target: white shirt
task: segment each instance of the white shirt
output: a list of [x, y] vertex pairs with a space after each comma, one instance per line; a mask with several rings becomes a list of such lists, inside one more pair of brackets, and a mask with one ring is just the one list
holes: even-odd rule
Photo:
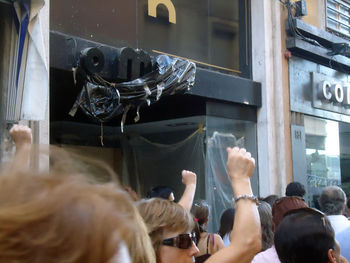
[[340, 245], [341, 253], [349, 262], [350, 258], [350, 227], [339, 233], [338, 234], [336, 237]]
[[350, 227], [350, 222], [345, 216], [341, 215], [331, 215], [327, 216], [330, 221], [335, 233], [336, 234], [337, 234], [342, 231], [349, 227]]
[[278, 257], [277, 250], [276, 252], [275, 246], [272, 246], [272, 247], [264, 251], [259, 253], [256, 255], [251, 263], [280, 263], [280, 261]]
[[224, 235], [223, 240], [225, 247], [226, 247], [231, 243], [230, 240], [230, 233], [228, 233]]

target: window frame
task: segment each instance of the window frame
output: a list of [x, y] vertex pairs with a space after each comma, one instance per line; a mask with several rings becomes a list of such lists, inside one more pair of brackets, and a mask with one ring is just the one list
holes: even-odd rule
[[[326, 3], [325, 8], [325, 26], [327, 31], [334, 33], [344, 38], [350, 39], [350, 2], [349, 0], [326, 0], [325, 3]], [[337, 10], [330, 6], [331, 1], [333, 3], [337, 3], [346, 7], [349, 13], [349, 14], [344, 14], [346, 13], [341, 12], [341, 10]], [[340, 29], [335, 28], [330, 25], [330, 20], [337, 24], [337, 26], [342, 26], [347, 28], [348, 33], [345, 32]], [[338, 18], [337, 19], [333, 18], [329, 15], [330, 10], [337, 13]], [[348, 22], [347, 24], [342, 21], [339, 17], [339, 16], [343, 16], [348, 18]]]

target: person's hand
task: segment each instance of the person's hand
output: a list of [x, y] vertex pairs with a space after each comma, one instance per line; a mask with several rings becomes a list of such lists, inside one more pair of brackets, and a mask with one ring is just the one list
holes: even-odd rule
[[252, 155], [243, 148], [240, 149], [237, 147], [232, 148], [228, 147], [227, 150], [228, 155], [227, 166], [228, 173], [232, 181], [237, 180], [245, 179], [249, 179], [253, 174], [254, 169], [255, 165], [255, 159], [250, 156]]
[[182, 172], [182, 183], [186, 185], [186, 186], [192, 184], [196, 184], [196, 174], [190, 171], [184, 170]]
[[9, 133], [16, 145], [16, 147], [23, 147], [21, 146], [28, 144], [29, 146], [32, 142], [32, 133], [30, 128], [26, 126], [20, 125], [15, 125], [10, 129]]

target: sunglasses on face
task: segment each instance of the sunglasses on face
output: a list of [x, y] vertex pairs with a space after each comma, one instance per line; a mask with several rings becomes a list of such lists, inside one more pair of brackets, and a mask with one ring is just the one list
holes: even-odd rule
[[181, 234], [175, 237], [170, 238], [166, 239], [163, 240], [162, 243], [164, 245], [176, 247], [182, 249], [188, 249], [191, 247], [192, 247], [193, 242], [196, 243], [196, 237], [195, 233], [190, 233], [188, 234]]

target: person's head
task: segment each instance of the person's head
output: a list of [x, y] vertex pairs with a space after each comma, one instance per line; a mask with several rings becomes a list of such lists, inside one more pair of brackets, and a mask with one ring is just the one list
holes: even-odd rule
[[142, 230], [137, 224], [137, 212], [133, 206], [131, 201], [125, 193], [114, 185], [92, 185], [81, 177], [27, 175], [20, 174], [16, 175], [4, 176], [0, 178], [0, 262], [67, 262], [71, 263], [80, 262], [101, 262], [105, 263], [112, 262], [113, 257], [117, 257], [115, 262], [123, 262], [128, 259], [117, 259], [122, 244], [131, 244], [135, 241], [130, 233]]
[[305, 193], [306, 193], [304, 185], [300, 183], [295, 181], [296, 182], [292, 182], [287, 185], [285, 194], [287, 195], [285, 196], [295, 196], [304, 197]]
[[270, 195], [266, 197], [262, 199], [262, 200], [266, 202], [272, 207], [273, 207], [273, 206], [275, 202], [275, 201], [279, 199], [279, 196], [277, 195]]
[[262, 235], [262, 251], [263, 251], [269, 248], [273, 245], [273, 239], [274, 235], [273, 232], [272, 211], [271, 207], [267, 202], [261, 201], [258, 207], [259, 216], [260, 216]]
[[303, 208], [289, 212], [284, 218], [276, 230], [274, 239], [276, 250], [280, 259], [281, 263], [307, 263], [311, 262], [326, 263], [332, 263], [339, 262], [340, 252], [339, 244], [335, 240], [334, 235], [334, 231], [326, 215], [314, 209], [308, 208]]
[[195, 237], [194, 239], [191, 232], [194, 227], [193, 216], [181, 206], [171, 201], [157, 198], [151, 198], [153, 199], [141, 200], [137, 205], [138, 209], [146, 224], [156, 255], [158, 263], [174, 263], [181, 262], [185, 263], [189, 262], [193, 262], [193, 257], [198, 253], [198, 249], [195, 244]]
[[278, 199], [274, 204], [272, 208], [272, 213], [273, 227], [275, 231], [276, 229], [282, 220], [286, 213], [287, 213], [293, 210], [308, 207], [308, 206], [302, 198], [294, 196], [295, 197], [283, 197]]
[[226, 210], [225, 210], [222, 215], [220, 221], [220, 227], [218, 232], [219, 234], [222, 238], [227, 234], [231, 232], [233, 228], [235, 214], [235, 210], [234, 208], [230, 208]]
[[322, 212], [326, 213], [328, 215], [341, 215], [344, 209], [346, 200], [346, 196], [344, 192], [340, 187], [336, 186], [329, 186], [325, 188], [324, 188], [321, 195], [319, 199], [319, 204]]
[[[63, 161], [52, 161], [50, 172], [33, 170], [21, 167], [16, 158], [14, 162], [0, 172], [0, 262], [43, 263], [59, 263], [63, 262], [72, 263], [114, 263], [130, 262], [129, 254], [132, 258], [131, 262], [137, 262], [141, 263], [154, 262], [155, 258], [145, 225], [131, 199], [116, 183], [97, 183], [81, 171], [75, 171], [74, 167], [68, 168], [72, 162], [76, 164], [73, 160]], [[57, 164], [61, 169], [56, 168]], [[107, 175], [108, 170], [104, 169]]]
[[174, 191], [171, 187], [167, 186], [157, 186], [150, 189], [147, 194], [147, 198], [160, 198], [172, 201], [176, 200], [175, 199], [174, 195]]
[[194, 219], [198, 224], [200, 232], [204, 232], [208, 223], [209, 217], [209, 207], [208, 203], [204, 200], [197, 200], [199, 201], [195, 201], [195, 202], [192, 209], [192, 213], [194, 217]]

